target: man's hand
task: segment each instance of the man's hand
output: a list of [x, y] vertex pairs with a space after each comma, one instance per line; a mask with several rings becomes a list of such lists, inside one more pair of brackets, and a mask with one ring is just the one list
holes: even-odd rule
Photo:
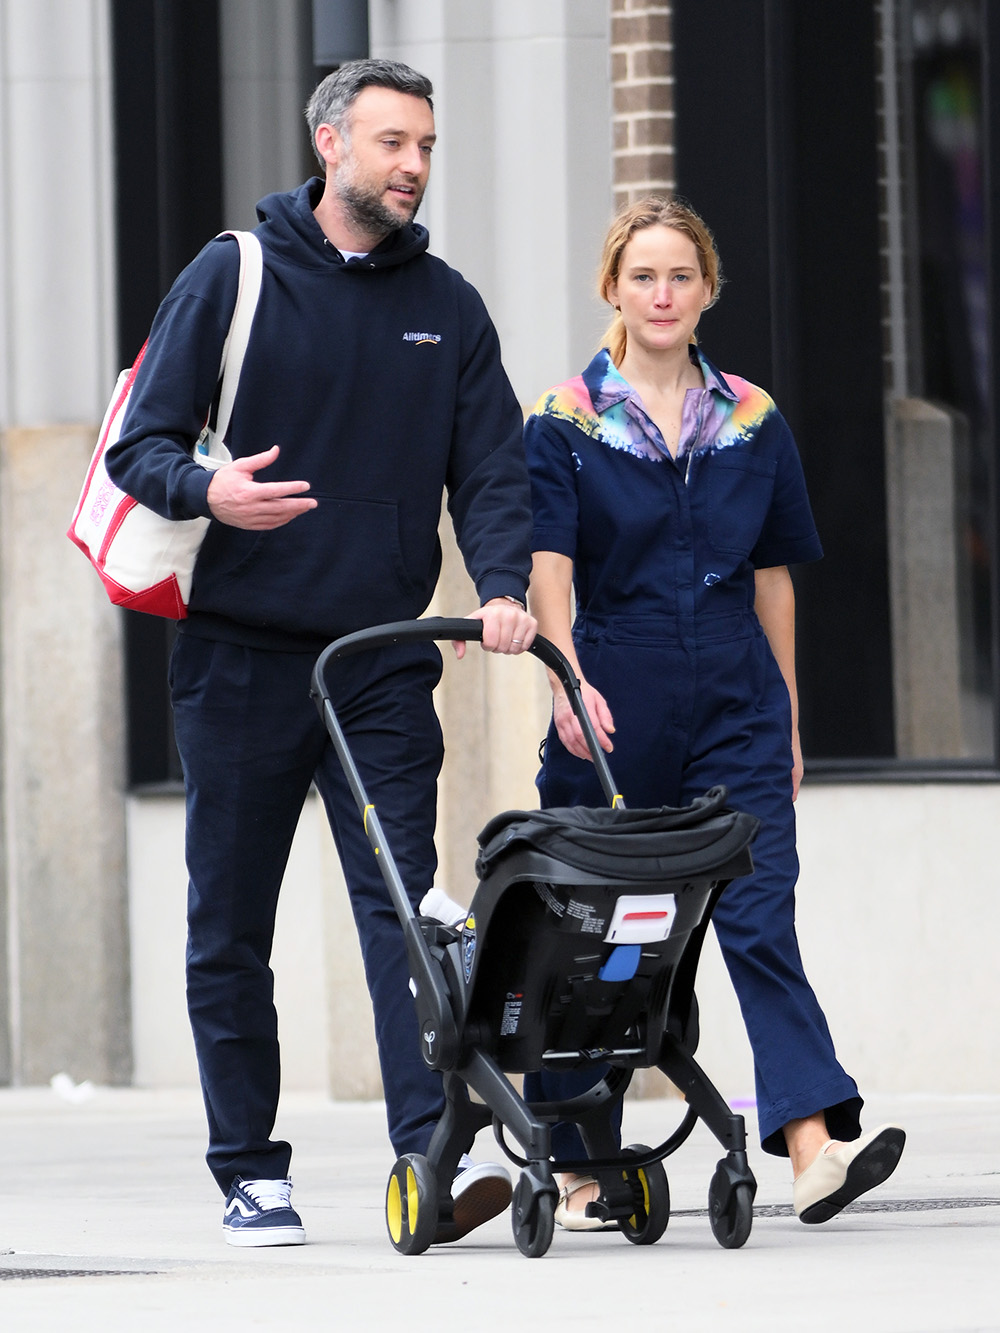
[[317, 501], [301, 494], [310, 489], [307, 481], [256, 482], [253, 474], [275, 462], [280, 449], [276, 445], [264, 452], [237, 459], [220, 467], [214, 472], [207, 491], [208, 502], [213, 516], [222, 523], [239, 528], [251, 530], [270, 530], [284, 525], [317, 505]]
[[[537, 622], [529, 613], [516, 604], [504, 598], [493, 598], [466, 618], [482, 620], [483, 624], [482, 647], [485, 651], [515, 655], [527, 650], [533, 641], [537, 631]], [[454, 641], [455, 656], [461, 660], [465, 652], [465, 641]]]

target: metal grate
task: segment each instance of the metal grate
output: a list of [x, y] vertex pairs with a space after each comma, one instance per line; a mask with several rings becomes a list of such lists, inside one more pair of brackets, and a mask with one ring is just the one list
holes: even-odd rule
[[[849, 1205], [845, 1212], [870, 1214], [916, 1212], [1000, 1206], [1000, 1197], [955, 1198], [895, 1200], [859, 1200]], [[753, 1210], [754, 1219], [795, 1216], [791, 1205], [756, 1205]], [[678, 1210], [672, 1213], [672, 1217], [708, 1217], [708, 1212], [704, 1209]]]
[[154, 1270], [97, 1270], [54, 1268], [19, 1268], [0, 1266], [0, 1280], [59, 1278], [74, 1277], [133, 1276], [145, 1276], [158, 1275]]

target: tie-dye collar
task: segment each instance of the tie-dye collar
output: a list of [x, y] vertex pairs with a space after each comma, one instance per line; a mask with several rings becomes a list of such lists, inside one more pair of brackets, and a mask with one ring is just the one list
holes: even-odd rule
[[[641, 404], [631, 385], [623, 378], [606, 348], [602, 348], [583, 372], [582, 379], [591, 398], [595, 410], [599, 415], [627, 400], [641, 408]], [[700, 368], [706, 388], [733, 402], [738, 402], [738, 395], [695, 345], [690, 345], [689, 350], [690, 360]]]
[[[606, 348], [598, 353], [582, 374], [550, 390], [537, 402], [535, 415], [565, 421], [589, 436], [613, 448], [660, 464], [671, 458], [659, 431], [644, 410], [637, 394], [613, 364]], [[722, 376], [695, 347], [690, 352], [701, 370], [706, 387], [686, 392], [675, 463], [682, 464], [694, 451], [719, 451], [748, 441], [775, 406], [768, 394], [736, 375]]]

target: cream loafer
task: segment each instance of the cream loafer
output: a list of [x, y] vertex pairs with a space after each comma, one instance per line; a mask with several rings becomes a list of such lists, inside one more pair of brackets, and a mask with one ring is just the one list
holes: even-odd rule
[[905, 1145], [905, 1131], [897, 1126], [887, 1124], [881, 1126], [829, 1152], [830, 1140], [817, 1157], [795, 1180], [793, 1186], [793, 1203], [795, 1213], [803, 1223], [822, 1223], [834, 1216], [857, 1197], [885, 1181], [895, 1169]]
[[585, 1208], [571, 1211], [568, 1207], [569, 1199], [579, 1190], [597, 1183], [594, 1177], [587, 1175], [577, 1177], [567, 1185], [561, 1188], [559, 1194], [559, 1201], [555, 1210], [554, 1221], [564, 1229], [571, 1231], [592, 1231], [604, 1229], [605, 1223], [599, 1218], [586, 1215]]

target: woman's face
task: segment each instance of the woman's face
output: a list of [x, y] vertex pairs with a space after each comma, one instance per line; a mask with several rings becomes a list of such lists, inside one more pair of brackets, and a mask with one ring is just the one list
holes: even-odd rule
[[685, 234], [664, 225], [656, 224], [636, 232], [624, 247], [618, 279], [610, 285], [608, 293], [612, 303], [620, 307], [627, 332], [629, 346], [639, 346], [649, 351], [666, 351], [687, 345], [711, 296], [708, 284], [702, 275], [696, 246]]

